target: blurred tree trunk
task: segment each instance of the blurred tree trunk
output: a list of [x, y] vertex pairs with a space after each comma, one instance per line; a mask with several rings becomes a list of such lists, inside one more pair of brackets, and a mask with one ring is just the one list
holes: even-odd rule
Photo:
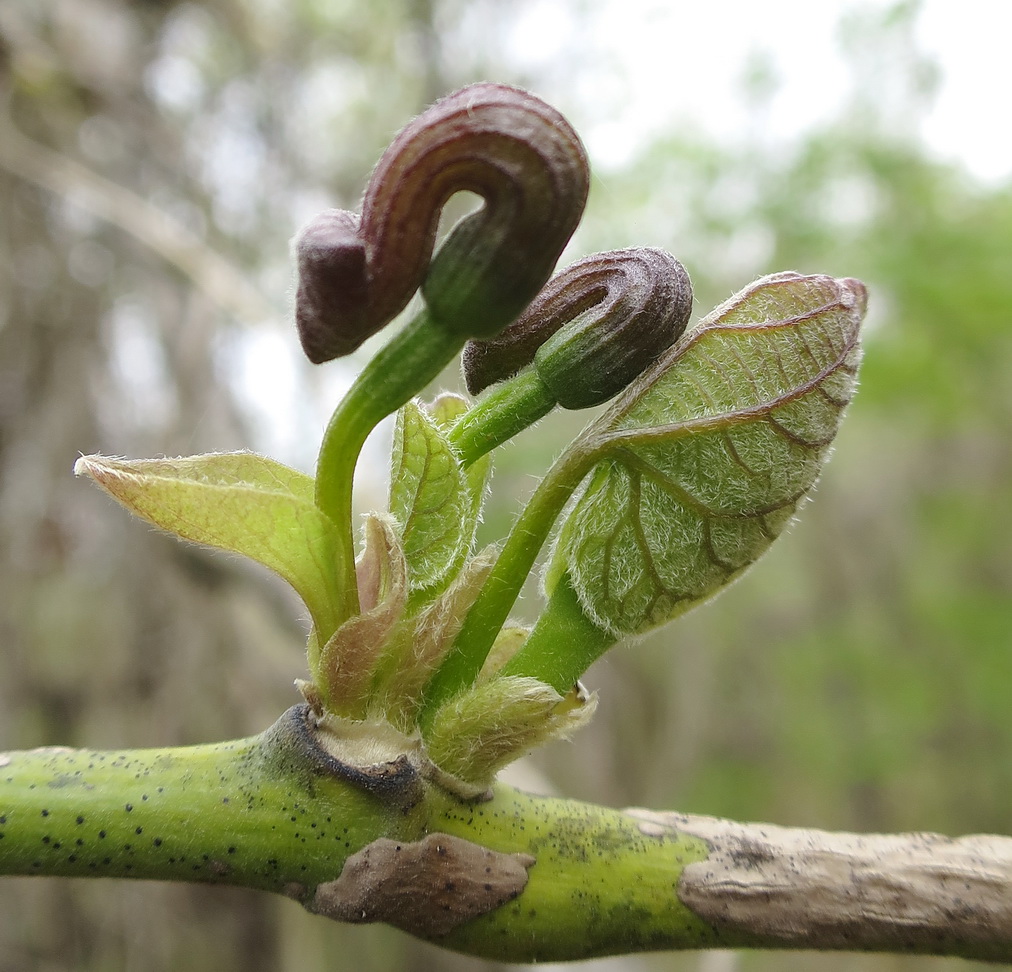
[[[286, 264], [294, 196], [307, 186], [324, 200], [308, 149], [281, 132], [298, 73], [284, 57], [302, 58], [313, 24], [292, 21], [270, 61], [263, 50], [265, 27], [248, 8], [227, 2], [195, 6], [92, 0], [43, 4], [11, 0], [0, 11], [0, 733], [5, 748], [58, 744], [108, 747], [183, 744], [248, 734], [262, 728], [295, 699], [290, 681], [303, 670], [300, 607], [266, 574], [154, 534], [70, 474], [79, 453], [178, 454], [255, 446], [237, 406], [227, 372], [237, 325], [283, 322], [285, 275], [268, 299], [255, 284], [266, 263]], [[320, 967], [341, 930], [306, 931], [313, 919], [262, 895], [198, 887], [5, 880], [0, 886], [0, 968], [263, 969]], [[433, 3], [413, 2], [399, 16], [399, 30], [418, 37], [423, 83], [407, 114], [442, 92]], [[215, 137], [263, 154], [252, 177], [271, 174], [261, 198], [228, 199], [227, 173], [214, 172]], [[352, 205], [362, 183], [362, 162], [353, 158], [327, 182], [339, 201]], [[392, 119], [376, 113], [361, 147], [364, 154], [406, 116], [400, 105]], [[402, 944], [396, 940], [378, 948], [379, 968], [405, 964]], [[361, 16], [333, 41], [350, 44], [346, 60], [367, 28]], [[398, 93], [413, 91], [411, 78], [399, 78]]]

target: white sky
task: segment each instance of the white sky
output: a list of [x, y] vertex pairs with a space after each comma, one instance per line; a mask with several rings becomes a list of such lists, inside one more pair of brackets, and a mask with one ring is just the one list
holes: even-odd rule
[[[731, 137], [748, 123], [742, 103], [742, 76], [756, 53], [768, 59], [780, 83], [766, 122], [771, 138], [790, 138], [832, 116], [852, 91], [851, 71], [842, 55], [838, 26], [844, 14], [884, 12], [895, 5], [893, 0], [712, 0], [613, 0], [609, 3], [590, 3], [576, 21], [571, 18], [572, 4], [538, 0], [529, 4], [507, 41], [516, 58], [540, 72], [555, 61], [577, 76], [558, 76], [558, 90], [541, 91], [552, 101], [553, 95], [584, 135], [596, 165], [620, 164], [649, 136], [677, 124], [692, 124], [720, 137]], [[942, 71], [942, 85], [933, 107], [912, 121], [927, 144], [942, 158], [963, 163], [974, 175], [990, 180], [1012, 175], [1012, 138], [1009, 134], [1009, 101], [1012, 94], [1012, 60], [1008, 51], [1012, 28], [1012, 4], [1006, 0], [923, 0], [916, 30], [917, 45]], [[565, 104], [564, 89], [577, 81], [585, 111]]]

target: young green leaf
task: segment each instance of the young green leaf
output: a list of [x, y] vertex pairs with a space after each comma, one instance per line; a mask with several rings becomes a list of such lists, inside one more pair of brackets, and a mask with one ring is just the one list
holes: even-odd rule
[[786, 273], [764, 277], [716, 309], [631, 386], [587, 433], [598, 440], [597, 463], [559, 535], [545, 582], [550, 592], [565, 574], [593, 623], [615, 635], [640, 632], [663, 623], [717, 592], [758, 558], [785, 527], [816, 480], [827, 457], [843, 411], [853, 395], [860, 355], [857, 333], [866, 307], [866, 291], [859, 281]]
[[334, 606], [336, 579], [334, 570], [336, 531], [332, 523], [314, 504], [314, 484], [312, 478], [265, 457], [246, 452], [146, 460], [128, 460], [95, 456], [80, 457], [75, 466], [75, 474], [88, 476], [134, 514], [181, 538], [244, 555], [270, 568], [288, 581], [305, 602], [317, 630], [326, 642], [336, 627]]
[[398, 413], [393, 443], [389, 508], [400, 529], [412, 589], [430, 591], [442, 588], [470, 552], [479, 513], [485, 470], [463, 472], [444, 432], [445, 426], [456, 410], [450, 403], [440, 401], [439, 411], [434, 415], [411, 400]]
[[[491, 467], [491, 456], [487, 454], [464, 466], [464, 482], [470, 501], [470, 511], [469, 526], [472, 536], [469, 542], [473, 548], [473, 534], [480, 520]], [[443, 392], [434, 399], [427, 409], [440, 430], [452, 441], [451, 431], [462, 417], [472, 406], [468, 399], [455, 393]]]

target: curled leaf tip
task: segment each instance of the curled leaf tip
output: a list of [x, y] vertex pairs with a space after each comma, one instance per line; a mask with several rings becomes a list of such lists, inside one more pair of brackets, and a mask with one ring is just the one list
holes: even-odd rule
[[468, 342], [463, 355], [463, 367], [468, 390], [474, 395], [492, 384], [510, 378], [531, 363], [554, 401], [571, 410], [588, 407], [609, 400], [659, 357], [683, 333], [692, 309], [692, 285], [682, 265], [664, 250], [642, 247], [598, 253], [577, 261], [553, 277], [520, 317], [492, 339]]
[[[313, 219], [294, 241], [299, 277], [296, 296], [296, 323], [305, 352], [316, 364], [350, 352], [401, 312], [420, 285], [436, 322], [463, 335], [494, 333], [517, 316], [546, 281], [582, 215], [589, 184], [589, 168], [581, 141], [563, 117], [534, 95], [506, 85], [482, 82], [447, 96], [409, 123], [395, 138], [374, 169], [364, 196], [361, 216], [332, 209]], [[459, 223], [432, 261], [440, 210], [457, 191], [471, 191], [483, 197], [485, 206]]]

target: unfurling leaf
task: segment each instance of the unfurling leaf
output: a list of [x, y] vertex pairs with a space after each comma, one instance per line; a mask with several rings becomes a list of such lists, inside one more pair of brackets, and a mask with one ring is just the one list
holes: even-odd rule
[[[491, 466], [491, 456], [484, 455], [464, 468], [464, 481], [470, 500], [470, 527], [472, 534], [479, 523]], [[459, 419], [470, 409], [471, 403], [463, 396], [448, 392], [444, 392], [435, 398], [427, 409], [440, 430], [448, 436]], [[470, 542], [473, 545], [473, 535]]]
[[405, 559], [394, 525], [385, 517], [370, 514], [366, 519], [364, 550], [357, 564], [363, 612], [345, 621], [323, 646], [317, 660], [310, 652], [310, 663], [316, 686], [325, 708], [330, 711], [358, 718], [365, 716], [373, 676], [386, 642], [402, 617], [407, 601], [407, 573]]
[[160, 528], [190, 541], [242, 554], [266, 566], [288, 581], [308, 606], [316, 630], [327, 639], [336, 627], [335, 605], [337, 580], [334, 569], [337, 528], [314, 504], [314, 479], [265, 457], [246, 452], [145, 460], [128, 460], [95, 456], [80, 457], [75, 466], [75, 474], [88, 476], [132, 512]]
[[512, 676], [492, 678], [455, 697], [439, 709], [425, 738], [426, 748], [431, 759], [440, 769], [466, 784], [482, 789], [488, 785], [500, 769], [549, 739], [566, 737], [588, 722], [598, 704], [596, 694], [589, 696], [579, 686], [564, 697], [551, 686], [532, 678]]
[[389, 509], [399, 526], [412, 589], [422, 590], [439, 589], [453, 575], [470, 552], [478, 517], [483, 486], [483, 471], [463, 472], [441, 427], [429, 413], [414, 402], [408, 402], [398, 414], [393, 443]]
[[403, 727], [414, 721], [426, 684], [452, 647], [453, 643], [476, 596], [492, 567], [497, 551], [495, 547], [488, 547], [467, 560], [445, 590], [416, 614], [405, 617], [387, 642], [373, 682], [374, 709], [382, 710], [393, 724]]
[[626, 391], [587, 434], [597, 438], [599, 460], [561, 530], [545, 582], [550, 592], [567, 573], [585, 613], [600, 627], [615, 635], [646, 631], [711, 596], [756, 560], [788, 523], [821, 472], [844, 409], [853, 395], [860, 355], [857, 333], [866, 307], [866, 290], [857, 280], [785, 273], [762, 278], [711, 313]]

